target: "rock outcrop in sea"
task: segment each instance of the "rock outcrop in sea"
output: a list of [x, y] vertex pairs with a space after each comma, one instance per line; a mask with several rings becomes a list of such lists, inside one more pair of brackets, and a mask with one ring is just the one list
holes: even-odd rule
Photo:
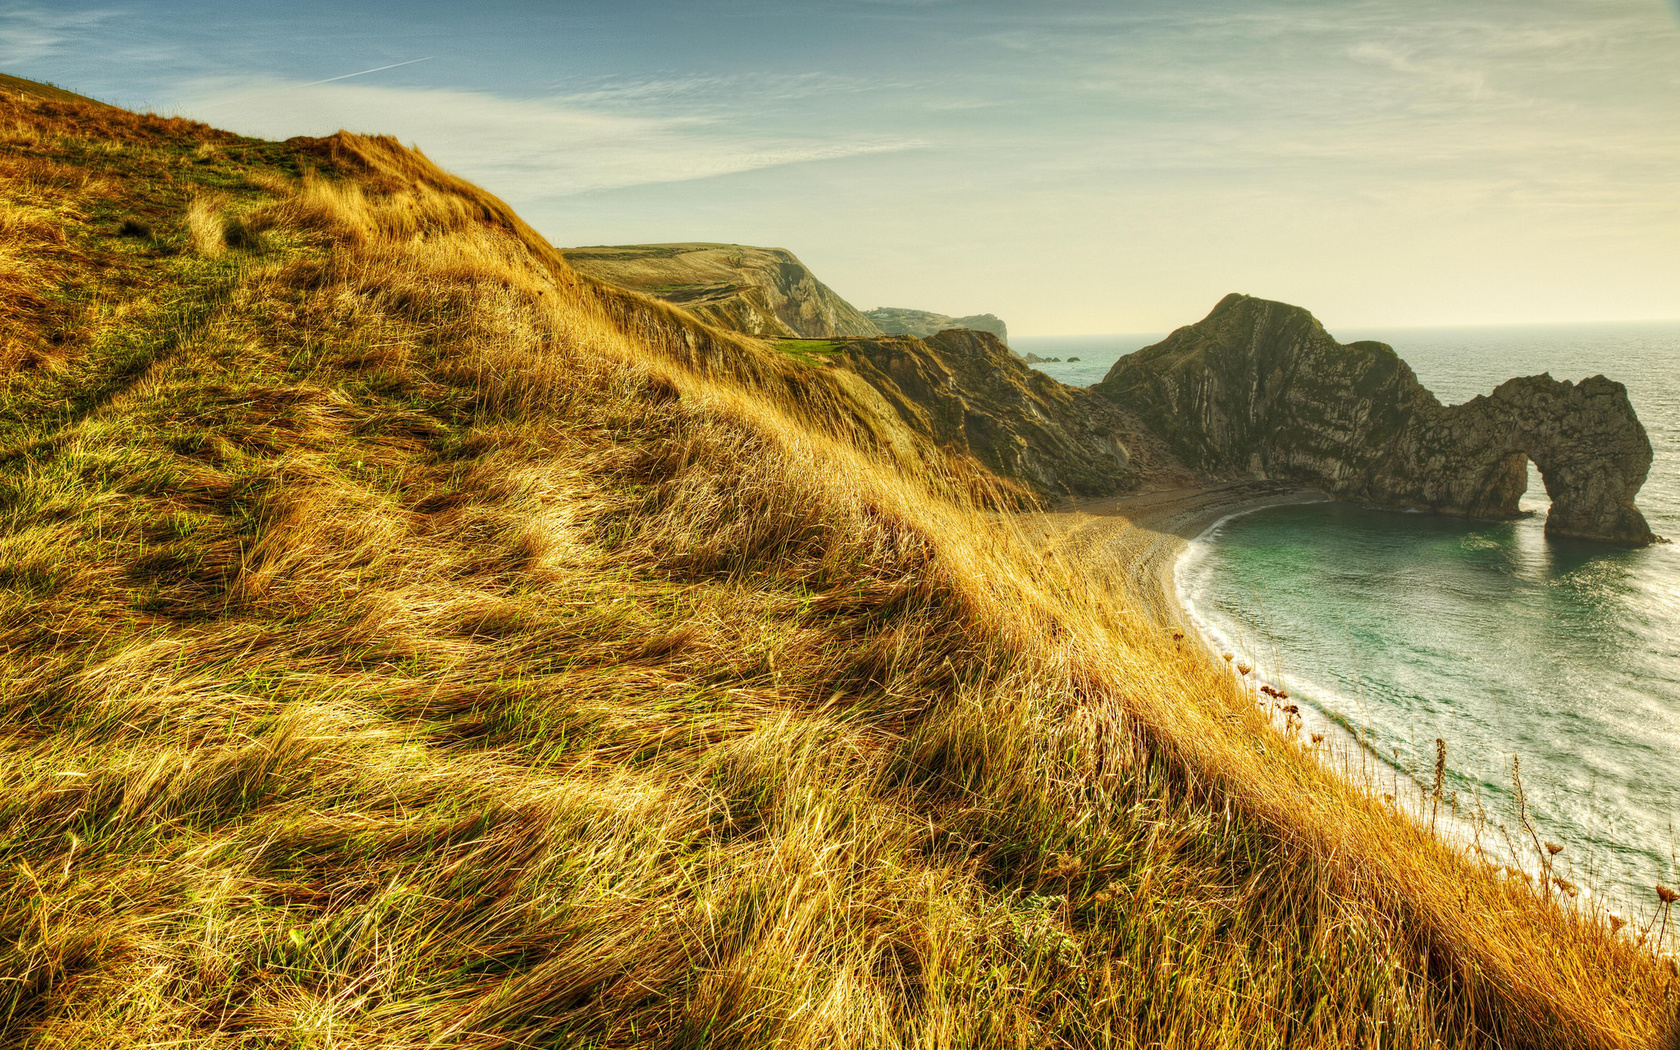
[[1207, 475], [1260, 477], [1316, 486], [1337, 497], [1368, 504], [1488, 518], [1514, 518], [1527, 483], [1527, 461], [1537, 465], [1552, 502], [1546, 535], [1642, 546], [1656, 539], [1633, 501], [1652, 463], [1652, 448], [1621, 384], [1598, 375], [1575, 384], [1545, 375], [1514, 379], [1462, 405], [1443, 406], [1390, 347], [1378, 342], [1337, 343], [1305, 308], [1234, 294], [1224, 298], [1206, 318], [1118, 361], [1094, 391], [1140, 418], [1191, 469]]

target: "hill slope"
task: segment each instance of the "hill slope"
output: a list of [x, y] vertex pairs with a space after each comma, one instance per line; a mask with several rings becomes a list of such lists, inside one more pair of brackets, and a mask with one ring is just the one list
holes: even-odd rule
[[31, 97], [49, 101], [79, 103], [99, 108], [110, 108], [103, 102], [74, 93], [50, 84], [46, 84], [6, 74], [0, 72], [0, 92]]
[[750, 335], [776, 337], [876, 336], [881, 332], [871, 321], [821, 282], [796, 258], [784, 249], [697, 243], [579, 248], [565, 249], [566, 260], [579, 272], [619, 287], [652, 295], [685, 308], [713, 323]]
[[1665, 1024], [1672, 972], [1580, 907], [1436, 843], [1381, 801], [1356, 792], [1272, 726], [1244, 683], [1021, 542], [972, 463], [878, 413], [849, 375], [581, 276], [500, 202], [388, 140], [349, 136], [264, 144], [192, 124], [61, 103], [0, 99], [5, 315], [0, 432], [0, 1044], [62, 1047], [457, 1046], [1641, 1046]]
[[908, 337], [798, 342], [790, 346], [862, 379], [880, 395], [905, 427], [945, 448], [973, 458], [986, 470], [1039, 495], [1053, 497], [1107, 495], [1134, 487], [1142, 481], [1184, 481], [1191, 477], [1162, 441], [1144, 428], [1135, 415], [1088, 390], [1066, 386], [1028, 367], [992, 334], [952, 328], [922, 340]]

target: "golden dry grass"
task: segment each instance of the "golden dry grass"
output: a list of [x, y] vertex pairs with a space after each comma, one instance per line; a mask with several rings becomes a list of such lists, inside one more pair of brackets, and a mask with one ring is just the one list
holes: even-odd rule
[[[1031, 552], [981, 474], [875, 413], [851, 385], [661, 305], [581, 279], [503, 204], [385, 139], [256, 144], [154, 119], [18, 103], [0, 114], [33, 138], [6, 144], [3, 163], [58, 165], [59, 177], [5, 182], [16, 282], [47, 304], [17, 329], [21, 355], [58, 345], [52, 368], [8, 366], [0, 431], [0, 1043], [40, 1046], [1644, 1046], [1668, 1024], [1677, 987], [1671, 968], [1582, 909], [1454, 853], [1323, 769], [1271, 726], [1234, 677]], [[149, 239], [121, 234], [119, 219], [148, 206]]]

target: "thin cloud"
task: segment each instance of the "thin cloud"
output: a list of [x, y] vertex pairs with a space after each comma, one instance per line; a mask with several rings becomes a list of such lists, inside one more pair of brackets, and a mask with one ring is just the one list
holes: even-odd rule
[[10, 66], [21, 66], [51, 58], [61, 53], [78, 37], [114, 16], [114, 12], [101, 10], [68, 12], [29, 5], [16, 4], [0, 7], [0, 63]]
[[[822, 139], [749, 134], [680, 120], [610, 113], [553, 100], [513, 100], [491, 94], [434, 88], [403, 88], [339, 82], [304, 84], [272, 81], [257, 88], [241, 83], [238, 117], [218, 116], [234, 130], [269, 137], [328, 134], [340, 128], [388, 133], [417, 144], [440, 163], [504, 195], [530, 201], [650, 184], [689, 181], [781, 166], [916, 149], [926, 145], [919, 139], [887, 136]], [[219, 106], [217, 84], [203, 83], [178, 108], [187, 116]]]
[[637, 110], [657, 106], [663, 112], [677, 111], [696, 116], [739, 111], [743, 106], [788, 108], [805, 100], [842, 95], [880, 94], [887, 95], [927, 89], [937, 83], [930, 79], [881, 78], [812, 71], [787, 74], [760, 73], [698, 74], [660, 76], [571, 78], [553, 83], [554, 101], [590, 108]]

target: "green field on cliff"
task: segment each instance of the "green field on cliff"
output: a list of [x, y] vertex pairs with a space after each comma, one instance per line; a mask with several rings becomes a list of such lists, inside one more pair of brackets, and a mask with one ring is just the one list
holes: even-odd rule
[[1257, 709], [1237, 677], [1025, 541], [986, 469], [863, 403], [842, 373], [581, 275], [501, 202], [386, 138], [251, 141], [192, 123], [8, 91], [0, 100], [0, 1045], [27, 1047], [1648, 1047], [1672, 1021], [1673, 969], [1579, 904], [1458, 854], [1328, 772]]

